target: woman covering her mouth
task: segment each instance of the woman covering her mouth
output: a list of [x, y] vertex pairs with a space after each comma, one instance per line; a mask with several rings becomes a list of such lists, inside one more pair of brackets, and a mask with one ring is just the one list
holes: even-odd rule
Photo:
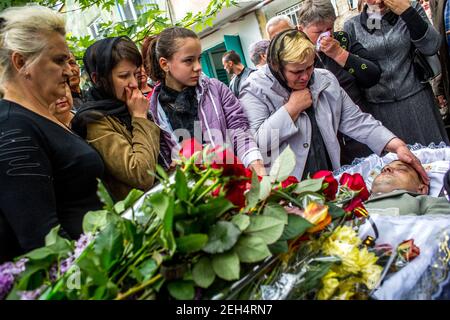
[[106, 169], [105, 176], [105, 183], [115, 200], [123, 200], [133, 187], [145, 191], [151, 188], [154, 182], [154, 176], [148, 172], [155, 172], [159, 148], [159, 129], [148, 117], [148, 101], [139, 89], [137, 76], [142, 63], [142, 58], [136, 45], [127, 37], [115, 37], [100, 40], [96, 42], [87, 49], [83, 60], [93, 86], [87, 93], [87, 102], [80, 108], [72, 121], [72, 128], [83, 137], [97, 150], [104, 160]]

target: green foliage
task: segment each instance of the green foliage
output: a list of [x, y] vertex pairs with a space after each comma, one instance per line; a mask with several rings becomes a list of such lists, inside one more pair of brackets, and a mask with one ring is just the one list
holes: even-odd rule
[[[157, 4], [146, 4], [141, 8], [146, 11], [137, 17], [137, 21], [121, 21], [119, 22], [107, 21], [101, 24], [99, 30], [99, 34], [103, 37], [128, 36], [134, 41], [139, 44], [147, 37], [160, 33], [164, 29], [175, 25], [188, 28], [194, 28], [194, 31], [199, 32], [207, 27], [211, 27], [218, 13], [224, 8], [238, 5], [237, 0], [211, 0], [205, 11], [195, 13], [189, 12], [180, 21], [172, 22], [165, 11], [160, 9]], [[79, 63], [82, 64], [82, 58], [87, 48], [96, 41], [90, 35], [77, 37], [69, 32], [66, 37], [70, 49], [74, 54]], [[116, 0], [75, 0], [74, 2], [78, 5], [75, 9], [71, 9], [66, 12], [73, 12], [80, 13], [95, 6], [100, 10], [110, 11], [116, 6]], [[28, 3], [34, 3], [57, 9], [59, 4], [67, 3], [64, 0], [4, 0], [0, 2], [0, 11], [12, 6], [22, 6]], [[119, 4], [123, 4], [123, 0], [118, 0]], [[67, 11], [63, 10], [60, 12], [64, 13]]]
[[171, 296], [179, 300], [190, 300], [194, 299], [195, 292], [194, 287], [194, 283], [191, 281], [179, 280], [181, 281], [175, 281], [168, 284], [168, 290]]
[[255, 236], [242, 236], [239, 240], [236, 246], [236, 252], [241, 262], [248, 263], [253, 263], [258, 262], [266, 258], [271, 255], [271, 253], [268, 248], [266, 243], [262, 238]]
[[[44, 284], [49, 286], [40, 299], [152, 299], [162, 291], [177, 299], [193, 299], [197, 288], [203, 288], [205, 292], [210, 292], [227, 285], [227, 281], [240, 280], [234, 286], [228, 282], [229, 286], [241, 288], [242, 283], [261, 281], [260, 268], [246, 264], [266, 263], [277, 259], [274, 255], [283, 254], [283, 263], [295, 255], [292, 248], [298, 248], [301, 236], [313, 225], [300, 216], [286, 213], [286, 206], [297, 206], [300, 212], [309, 201], [323, 200], [321, 193], [322, 180], [313, 181], [307, 180], [291, 188], [282, 189], [279, 182], [285, 179], [293, 167], [291, 149], [286, 149], [271, 176], [262, 178], [261, 183], [255, 173], [252, 178], [252, 188], [247, 192], [247, 206], [239, 209], [226, 199], [226, 191], [217, 195], [214, 191], [219, 185], [224, 186], [235, 178], [223, 175], [223, 171], [212, 168], [210, 164], [197, 166], [188, 159], [168, 178], [164, 172], [158, 172], [161, 182], [159, 186], [145, 195], [136, 215], [128, 215], [142, 195], [142, 191], [132, 190], [124, 200], [114, 203], [103, 184], [99, 183], [98, 193], [104, 204], [104, 209], [86, 214], [83, 223], [84, 232], [94, 234], [94, 240], [80, 253], [66, 273], [57, 275], [57, 281], [49, 280], [49, 269], [59, 265], [61, 261], [74, 256], [74, 243], [59, 236], [59, 227], [53, 229], [47, 236], [45, 246], [23, 255], [29, 259], [26, 270], [20, 277], [8, 298], [17, 298], [19, 290], [33, 290]], [[343, 210], [339, 207], [329, 203], [330, 213], [335, 220], [343, 216]], [[323, 268], [314, 279], [314, 286], [323, 275]]]
[[234, 252], [221, 253], [223, 254], [214, 255], [212, 259], [212, 265], [213, 269], [217, 276], [225, 280], [229, 281], [234, 280], [238, 280], [240, 275], [240, 263], [238, 254]]
[[209, 240], [203, 250], [204, 251], [211, 254], [220, 253], [224, 252], [232, 248], [236, 243], [241, 233], [238, 227], [234, 224], [230, 222], [226, 221], [220, 221], [213, 225], [210, 229], [208, 236]]
[[268, 216], [251, 216], [250, 219], [250, 223], [249, 227], [245, 231], [245, 233], [250, 235], [259, 237], [263, 239], [266, 244], [271, 244], [275, 242], [279, 239], [283, 232], [284, 228], [284, 223], [282, 220]]
[[294, 169], [296, 162], [296, 157], [290, 146], [287, 146], [280, 155], [275, 161], [270, 171], [270, 177], [272, 182], [277, 182], [275, 181], [281, 182], [288, 178]]
[[201, 287], [202, 288], [208, 288], [214, 281], [216, 276], [214, 270], [213, 272], [212, 264], [211, 260], [207, 257], [202, 257], [194, 266], [192, 272], [193, 279], [197, 286]]
[[288, 223], [285, 229], [284, 230], [280, 240], [288, 240], [296, 238], [302, 235], [306, 232], [306, 230], [314, 226], [314, 225], [309, 222], [305, 219], [300, 216], [294, 215], [295, 214], [292, 214], [288, 215]]

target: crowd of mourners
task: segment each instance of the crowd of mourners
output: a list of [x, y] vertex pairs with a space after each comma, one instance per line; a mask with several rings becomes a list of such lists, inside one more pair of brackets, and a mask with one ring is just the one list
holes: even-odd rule
[[[298, 14], [298, 25], [294, 25], [287, 16], [278, 16], [268, 21], [266, 30], [269, 40], [256, 41], [248, 49], [255, 68], [245, 67], [236, 51], [227, 51], [222, 58], [223, 67], [232, 78], [229, 86], [202, 73], [201, 60], [202, 48], [199, 36], [188, 28], [172, 27], [137, 44], [125, 36], [100, 39], [85, 50], [82, 65], [88, 79], [87, 86], [80, 87], [80, 66], [65, 41], [66, 30], [63, 16], [47, 8], [39, 6], [11, 7], [0, 13], [0, 262], [43, 245], [46, 234], [57, 225], [61, 225], [60, 234], [70, 239], [77, 239], [82, 231], [84, 213], [103, 207], [97, 195], [97, 180], [102, 180], [115, 201], [123, 200], [133, 187], [148, 192], [156, 182], [152, 174], [158, 164], [170, 172], [183, 142], [189, 137], [214, 146], [229, 146], [242, 164], [260, 175], [266, 175], [277, 156], [289, 145], [297, 157], [293, 174], [300, 180], [319, 170], [335, 170], [357, 158], [389, 152], [397, 153], [399, 163], [385, 169], [386, 174], [393, 170], [410, 170], [406, 183], [414, 182], [419, 193], [426, 195], [429, 179], [419, 160], [406, 145], [450, 143], [444, 125], [449, 92], [448, 78], [450, 6], [446, 0], [437, 0], [423, 3], [406, 0], [368, 0], [361, 2], [359, 14], [347, 20], [341, 30], [334, 30], [336, 15], [330, 0], [304, 0]], [[427, 77], [417, 62], [417, 58], [439, 55], [442, 73], [437, 77]]]

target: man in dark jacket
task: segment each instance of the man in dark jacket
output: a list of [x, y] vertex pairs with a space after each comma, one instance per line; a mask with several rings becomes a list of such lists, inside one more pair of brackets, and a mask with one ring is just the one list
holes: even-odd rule
[[231, 79], [229, 87], [236, 97], [240, 97], [239, 96], [240, 89], [242, 84], [254, 70], [246, 67], [242, 64], [240, 56], [234, 50], [230, 50], [224, 54], [222, 60], [223, 66], [227, 73], [235, 76]]
[[73, 107], [74, 111], [77, 111], [85, 101], [85, 98], [83, 92], [80, 87], [81, 76], [80, 73], [80, 68], [76, 60], [76, 58], [72, 52], [70, 52], [70, 55], [69, 64], [72, 72], [72, 76], [69, 77], [69, 85], [71, 90], [73, 101]]

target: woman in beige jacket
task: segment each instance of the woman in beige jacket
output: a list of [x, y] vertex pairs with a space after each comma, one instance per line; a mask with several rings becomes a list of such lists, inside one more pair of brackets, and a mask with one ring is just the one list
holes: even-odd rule
[[142, 58], [135, 44], [129, 39], [125, 37], [114, 37], [98, 41], [88, 48], [84, 57], [84, 64], [94, 86], [88, 92], [87, 102], [77, 113], [72, 123], [72, 127], [78, 134], [86, 139], [100, 154], [104, 160], [106, 171], [104, 182], [115, 200], [123, 200], [132, 188], [147, 190], [154, 184], [154, 176], [150, 173], [154, 172], [159, 152], [159, 129], [148, 117], [148, 101], [138, 87], [137, 75], [142, 64]]

